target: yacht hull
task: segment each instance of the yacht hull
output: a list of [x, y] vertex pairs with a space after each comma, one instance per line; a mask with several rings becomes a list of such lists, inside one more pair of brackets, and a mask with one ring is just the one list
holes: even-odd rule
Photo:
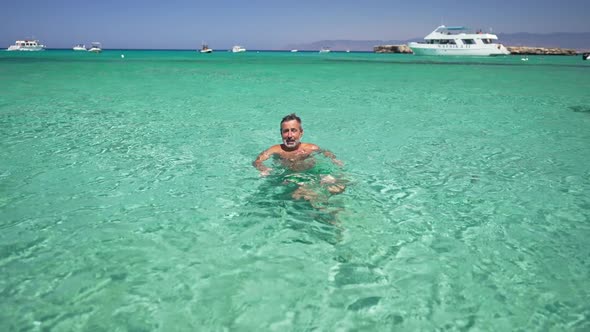
[[415, 55], [448, 56], [488, 56], [509, 55], [510, 53], [504, 46], [497, 44], [492, 44], [487, 47], [468, 47], [466, 46], [462, 47], [455, 45], [438, 45], [415, 43], [409, 43], [408, 45], [412, 50]]
[[44, 49], [44, 47], [12, 47], [12, 46], [8, 48], [7, 51], [43, 51]]

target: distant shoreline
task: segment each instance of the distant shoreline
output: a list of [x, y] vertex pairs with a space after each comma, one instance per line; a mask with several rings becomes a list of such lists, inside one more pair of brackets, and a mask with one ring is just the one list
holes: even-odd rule
[[[576, 56], [584, 54], [589, 50], [580, 50], [561, 48], [531, 47], [529, 46], [506, 46], [512, 55], [549, 55]], [[399, 45], [380, 45], [374, 46], [373, 50], [331, 50], [331, 53], [357, 53], [398, 54], [413, 54], [412, 50], [405, 44]], [[192, 52], [199, 53], [197, 49], [146, 49], [134, 48], [126, 49], [114, 48], [112, 49], [104, 48], [103, 51], [159, 51], [164, 52], [168, 51], [181, 52]], [[289, 50], [281, 49], [282, 50], [272, 49], [262, 49], [258, 50], [249, 50], [245, 53], [267, 52], [282, 53], [293, 53]], [[71, 51], [77, 53], [85, 53], [73, 51], [71, 48], [46, 48], [45, 51]], [[212, 53], [231, 53], [231, 49], [214, 49]], [[308, 50], [298, 50], [298, 53], [318, 53], [320, 50], [310, 49]], [[0, 51], [6, 51], [6, 49], [0, 49]], [[36, 52], [24, 52], [27, 53], [38, 53]]]
[[[127, 49], [117, 48], [102, 48], [103, 51], [169, 51], [190, 52], [194, 52], [199, 53], [199, 49], [149, 49], [131, 48]], [[287, 50], [281, 49], [282, 50], [272, 49], [250, 49], [244, 53], [266, 52], [287, 53], [291, 53], [291, 50]], [[352, 50], [348, 51], [344, 50], [331, 50], [330, 54], [331, 53], [375, 53], [370, 50]], [[71, 48], [46, 48], [45, 51], [70, 51], [74, 52], [79, 53], [84, 53], [86, 52], [74, 51]], [[298, 53], [318, 53], [319, 50], [310, 49], [308, 50], [298, 50]], [[217, 52], [222, 53], [227, 52], [231, 53], [231, 49], [213, 49], [213, 53]], [[7, 48], [0, 48], [0, 51], [5, 51]], [[30, 53], [36, 53], [35, 51]]]

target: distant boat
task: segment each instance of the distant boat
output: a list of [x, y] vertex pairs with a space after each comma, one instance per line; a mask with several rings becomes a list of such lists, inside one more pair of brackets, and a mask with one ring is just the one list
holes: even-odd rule
[[87, 52], [91, 52], [98, 53], [102, 52], [102, 48], [101, 43], [97, 42], [93, 42], [91, 48], [87, 50], [89, 51]]
[[246, 49], [241, 46], [237, 45], [235, 45], [234, 47], [233, 45], [232, 51], [233, 53], [237, 53], [246, 52]]
[[496, 42], [498, 38], [495, 34], [479, 31], [475, 33], [469, 32], [470, 29], [462, 26], [452, 27], [448, 27], [441, 25], [425, 37], [425, 42], [410, 42], [408, 45], [415, 55], [474, 56], [506, 55], [510, 54], [506, 47]]
[[45, 49], [45, 45], [39, 44], [39, 40], [17, 40], [14, 45], [8, 46], [10, 47], [6, 50], [9, 51], [41, 51]]
[[346, 53], [350, 53], [350, 50], [348, 49], [347, 48]]
[[590, 60], [590, 53], [583, 53], [582, 56], [583, 60]]
[[201, 47], [200, 53], [212, 53], [213, 51], [213, 50], [209, 48], [207, 44], [202, 44], [202, 49]]
[[319, 53], [328, 53], [332, 51], [328, 48], [326, 47], [325, 47], [321, 49], [320, 49]]
[[294, 53], [298, 52], [298, 50], [297, 49], [293, 49], [289, 52]]
[[84, 44], [79, 44], [73, 47], [74, 52], [75, 51], [87, 51], [87, 50]]

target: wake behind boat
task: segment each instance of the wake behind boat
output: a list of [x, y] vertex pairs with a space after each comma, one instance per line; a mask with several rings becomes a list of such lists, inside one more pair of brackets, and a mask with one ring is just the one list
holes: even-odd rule
[[482, 32], [470, 33], [468, 28], [462, 26], [454, 27], [448, 27], [441, 25], [424, 38], [426, 42], [412, 42], [407, 44], [415, 55], [444, 55], [467, 56], [478, 56], [507, 55], [511, 53], [501, 44], [495, 42], [499, 39], [495, 34]]
[[14, 45], [8, 46], [10, 47], [6, 50], [9, 51], [41, 51], [45, 49], [45, 45], [39, 44], [39, 40], [17, 40]]

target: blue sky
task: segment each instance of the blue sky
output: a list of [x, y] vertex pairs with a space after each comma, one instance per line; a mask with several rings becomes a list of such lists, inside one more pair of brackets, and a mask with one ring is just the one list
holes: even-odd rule
[[17, 39], [35, 37], [51, 48], [68, 48], [78, 43], [102, 42], [104, 48], [154, 48], [197, 49], [204, 40], [213, 48], [228, 48], [237, 43], [249, 49], [278, 49], [290, 44], [339, 39], [360, 40], [385, 40], [422, 38], [442, 22], [448, 25], [464, 25], [487, 30], [491, 27], [497, 33], [533, 32], [538, 33], [561, 32], [590, 32], [590, 2], [578, 0], [547, 1], [543, 0], [486, 0], [460, 1], [456, 0], [418, 1], [370, 0], [359, 1], [339, 0], [289, 0], [215, 0], [209, 1], [189, 0], [95, 0], [1, 0], [0, 5], [0, 48], [6, 48]]

